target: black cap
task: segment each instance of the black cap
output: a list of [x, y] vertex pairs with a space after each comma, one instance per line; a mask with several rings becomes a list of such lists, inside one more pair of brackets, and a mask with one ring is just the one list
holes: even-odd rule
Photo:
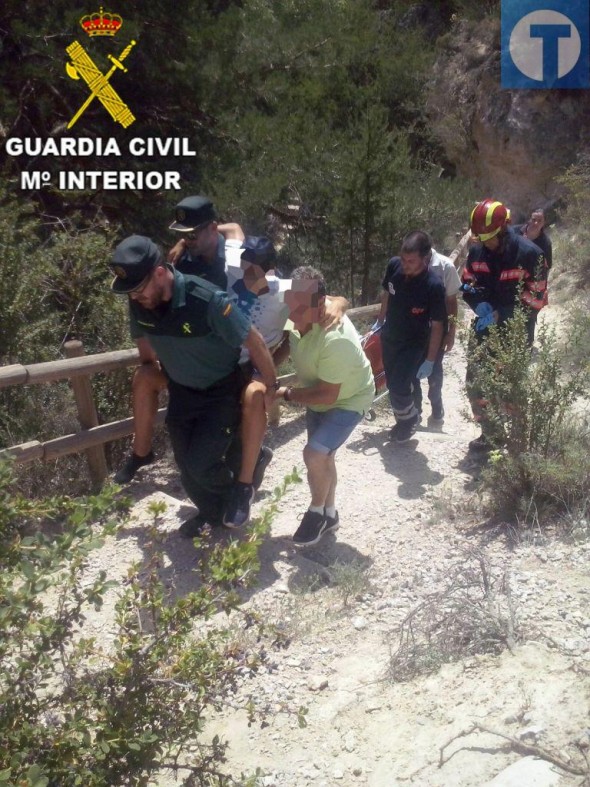
[[192, 196], [184, 199], [175, 207], [175, 219], [168, 228], [180, 232], [187, 232], [192, 231], [212, 221], [216, 220], [216, 214], [212, 203], [208, 198], [201, 196]]
[[162, 259], [161, 251], [148, 237], [137, 235], [132, 235], [121, 242], [115, 249], [110, 266], [115, 274], [111, 287], [116, 294], [125, 294], [137, 289]]
[[276, 252], [272, 243], [267, 237], [261, 236], [248, 236], [243, 240], [241, 258], [247, 261], [258, 265], [265, 271], [272, 268], [276, 260]]

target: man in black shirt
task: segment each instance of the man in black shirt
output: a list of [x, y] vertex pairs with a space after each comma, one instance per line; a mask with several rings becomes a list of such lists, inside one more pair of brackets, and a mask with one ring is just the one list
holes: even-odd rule
[[404, 236], [399, 257], [393, 257], [389, 262], [382, 284], [384, 290], [378, 322], [384, 323], [381, 335], [384, 368], [392, 407], [396, 422], [391, 431], [391, 439], [398, 443], [404, 443], [410, 439], [418, 421], [418, 412], [414, 404], [413, 383], [416, 378], [421, 379], [430, 375], [443, 338], [446, 313], [444, 284], [428, 268], [432, 245], [430, 237], [424, 232], [416, 231]]

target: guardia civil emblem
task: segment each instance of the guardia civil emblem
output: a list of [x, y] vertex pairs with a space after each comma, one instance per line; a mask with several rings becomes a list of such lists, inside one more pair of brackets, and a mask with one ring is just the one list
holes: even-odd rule
[[[69, 122], [67, 128], [72, 128], [93, 101], [97, 99], [111, 116], [113, 120], [126, 128], [135, 121], [135, 117], [110, 83], [111, 78], [118, 71], [129, 72], [123, 64], [137, 41], [131, 40], [118, 56], [108, 53], [107, 57], [113, 65], [105, 74], [101, 71], [79, 42], [75, 41], [65, 49], [71, 60], [66, 63], [66, 72], [70, 78], [85, 82], [90, 94]], [[80, 26], [89, 37], [114, 37], [120, 30], [124, 22], [120, 15], [105, 12], [101, 6], [99, 12], [84, 16], [80, 20]]]

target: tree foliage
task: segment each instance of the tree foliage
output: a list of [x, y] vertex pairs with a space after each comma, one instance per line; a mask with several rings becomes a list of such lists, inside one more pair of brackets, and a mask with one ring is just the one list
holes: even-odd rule
[[[300, 207], [293, 231], [304, 235], [321, 257], [329, 244], [336, 259], [351, 257], [358, 281], [347, 280], [367, 299], [368, 268], [382, 262], [383, 248], [396, 236], [412, 228], [417, 217], [400, 211], [407, 184], [429, 174], [429, 163], [437, 156], [422, 115], [422, 94], [434, 53], [420, 19], [409, 14], [410, 3], [398, 0], [381, 9], [366, 0], [306, 0], [276, 4], [266, 0], [245, 0], [239, 3], [204, 0], [182, 7], [165, 0], [147, 7], [137, 2], [125, 4], [122, 38], [108, 42], [115, 54], [131, 38], [138, 41], [128, 60], [129, 73], [113, 75], [113, 84], [138, 118], [127, 130], [116, 127], [98, 102], [94, 102], [71, 132], [64, 128], [85, 96], [79, 84], [67, 77], [65, 47], [77, 36], [100, 67], [107, 69], [104, 42], [85, 38], [71, 5], [61, 0], [44, 10], [41, 30], [33, 3], [25, 6], [10, 0], [0, 12], [2, 137], [85, 135], [117, 138], [123, 153], [120, 158], [91, 156], [78, 162], [88, 169], [179, 169], [183, 178], [183, 194], [202, 191], [213, 196], [223, 217], [241, 220], [250, 230], [262, 230], [269, 214], [293, 202]], [[30, 194], [41, 214], [70, 218], [77, 227], [118, 222], [122, 232], [141, 232], [169, 242], [164, 229], [178, 193], [59, 192], [55, 185]], [[126, 154], [125, 143], [132, 137], [187, 136], [197, 155], [193, 158], [135, 159]], [[1, 154], [0, 165], [13, 187], [29, 161]], [[446, 7], [436, 12], [444, 27], [450, 15]], [[63, 161], [43, 161], [48, 170], [63, 168]], [[349, 221], [358, 201], [354, 225]]]
[[[60, 0], [49, 7], [9, 0], [0, 9], [0, 137], [81, 137], [117, 139], [121, 157], [38, 158], [12, 157], [0, 148], [0, 168], [7, 186], [0, 196], [1, 251], [0, 272], [6, 288], [1, 309], [0, 363], [31, 363], [62, 357], [65, 340], [82, 339], [87, 352], [100, 352], [128, 345], [124, 304], [108, 292], [107, 260], [114, 242], [132, 232], [147, 234], [166, 247], [173, 241], [167, 229], [174, 204], [184, 195], [201, 192], [211, 195], [223, 219], [240, 221], [248, 233], [269, 233], [281, 248], [281, 265], [286, 273], [301, 263], [320, 265], [332, 290], [346, 295], [355, 303], [375, 300], [386, 259], [398, 249], [402, 235], [419, 227], [433, 232], [438, 249], [464, 216], [467, 187], [438, 179], [437, 155], [422, 113], [422, 96], [434, 54], [424, 26], [407, 0], [376, 6], [368, 0], [305, 0], [274, 4], [271, 0], [203, 0], [179, 6], [165, 0], [148, 5], [133, 1], [118, 10], [124, 20], [121, 34], [107, 41], [87, 38], [78, 25], [83, 12]], [[71, 432], [71, 407], [64, 384], [48, 388], [8, 390], [0, 396], [0, 440], [4, 445]], [[25, 168], [105, 170], [168, 169], [182, 172], [182, 192], [88, 190], [59, 192], [56, 181], [29, 194], [19, 190], [20, 174]], [[66, 46], [78, 38], [101, 70], [109, 68], [106, 52], [117, 55], [130, 39], [138, 41], [126, 62], [128, 73], [115, 72], [111, 81], [138, 119], [126, 130], [115, 124], [96, 100], [69, 132], [65, 127], [88, 93], [84, 85], [66, 75]], [[132, 158], [126, 148], [131, 137], [187, 137], [196, 157]], [[94, 380], [101, 422], [128, 415], [127, 374]], [[443, 29], [450, 16], [446, 6], [437, 13]]]

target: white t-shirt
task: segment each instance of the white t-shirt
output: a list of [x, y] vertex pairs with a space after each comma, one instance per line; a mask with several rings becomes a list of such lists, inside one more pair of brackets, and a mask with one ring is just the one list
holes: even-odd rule
[[433, 248], [431, 258], [429, 265], [429, 270], [436, 274], [444, 285], [446, 297], [451, 297], [459, 293], [461, 285], [461, 280], [453, 263], [450, 258], [440, 254]]
[[[227, 239], [225, 248], [226, 258], [226, 270], [228, 281], [227, 289], [229, 297], [235, 302], [240, 309], [251, 317], [252, 324], [260, 331], [266, 344], [271, 350], [281, 341], [289, 312], [288, 307], [284, 300], [284, 293], [291, 288], [291, 280], [282, 279], [270, 274], [266, 274], [266, 278], [269, 288], [269, 292], [256, 296], [246, 290], [242, 283], [244, 273], [240, 266], [242, 250], [241, 241]], [[240, 361], [248, 360], [248, 352], [243, 347]]]

